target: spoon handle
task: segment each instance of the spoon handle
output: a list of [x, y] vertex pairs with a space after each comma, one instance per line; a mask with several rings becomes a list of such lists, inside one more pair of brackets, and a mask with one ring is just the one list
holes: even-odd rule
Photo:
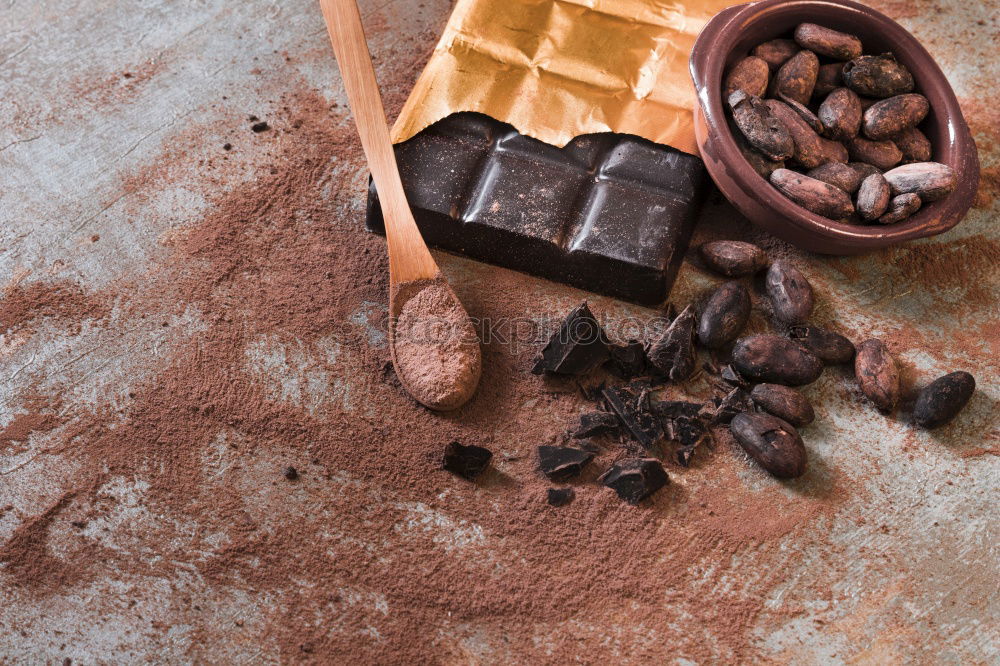
[[421, 236], [405, 197], [388, 130], [383, 105], [363, 29], [360, 13], [355, 0], [319, 0], [349, 102], [373, 179], [377, 188], [385, 222], [390, 261], [390, 280], [395, 283], [432, 278], [438, 274], [438, 269]]

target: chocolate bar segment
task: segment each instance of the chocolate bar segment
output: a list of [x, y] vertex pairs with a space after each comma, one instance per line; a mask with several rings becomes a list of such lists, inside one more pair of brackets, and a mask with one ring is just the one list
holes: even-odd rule
[[[561, 149], [520, 134], [513, 127], [478, 113], [457, 113], [442, 120], [395, 147], [404, 189], [425, 240], [431, 245], [494, 264], [647, 305], [660, 304], [668, 294], [685, 251], [707, 183], [701, 159], [631, 135], [609, 133], [580, 136]], [[369, 230], [384, 234], [384, 223], [374, 184], [370, 185], [366, 225]]]

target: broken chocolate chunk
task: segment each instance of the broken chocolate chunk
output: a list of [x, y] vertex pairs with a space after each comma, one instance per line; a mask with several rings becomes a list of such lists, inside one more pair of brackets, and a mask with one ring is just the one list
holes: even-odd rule
[[468, 480], [472, 480], [484, 472], [489, 465], [492, 455], [488, 449], [474, 445], [465, 446], [455, 440], [447, 445], [444, 453], [443, 464], [444, 469]]
[[569, 504], [575, 497], [575, 492], [573, 488], [565, 487], [567, 488], [551, 488], [547, 489], [547, 501], [550, 506], [559, 507]]
[[649, 458], [623, 460], [611, 467], [600, 479], [604, 485], [614, 490], [622, 500], [634, 505], [651, 495], [669, 482], [669, 478], [662, 465], [658, 460]]
[[667, 377], [670, 381], [681, 381], [688, 378], [694, 371], [696, 364], [696, 357], [694, 345], [694, 332], [696, 320], [693, 308], [690, 304], [676, 317], [664, 333], [656, 341], [651, 344], [648, 354], [649, 362]]
[[618, 430], [621, 424], [620, 420], [616, 414], [609, 412], [592, 412], [580, 414], [580, 423], [577, 429], [574, 431], [572, 436], [577, 439], [581, 439], [603, 434], [611, 433]]
[[579, 375], [590, 371], [608, 359], [608, 343], [602, 328], [584, 301], [581, 305], [572, 310], [542, 350], [532, 369], [532, 374], [541, 374], [545, 372], [566, 375]]
[[651, 403], [651, 411], [657, 416], [664, 419], [671, 419], [680, 417], [693, 418], [697, 418], [701, 409], [701, 404], [695, 402], [683, 401], [668, 401], [659, 401]]
[[604, 389], [602, 394], [610, 410], [616, 414], [629, 434], [647, 450], [652, 450], [663, 438], [663, 431], [661, 425], [649, 409], [648, 391], [641, 389], [637, 392], [625, 387], [610, 387]]
[[539, 468], [551, 481], [565, 481], [580, 474], [582, 470], [594, 457], [593, 453], [576, 448], [570, 447], [546, 446], [538, 446]]
[[731, 385], [744, 388], [748, 386], [748, 383], [732, 365], [727, 365], [720, 371], [720, 377], [726, 382]]
[[737, 414], [754, 411], [754, 406], [749, 393], [743, 388], [738, 387], [733, 389], [730, 393], [726, 395], [717, 407], [711, 421], [716, 424], [723, 423], [729, 423]]
[[647, 363], [645, 349], [642, 343], [637, 340], [630, 340], [626, 345], [613, 345], [609, 346], [610, 359], [607, 364], [609, 370], [618, 377], [627, 380], [642, 376], [647, 373]]

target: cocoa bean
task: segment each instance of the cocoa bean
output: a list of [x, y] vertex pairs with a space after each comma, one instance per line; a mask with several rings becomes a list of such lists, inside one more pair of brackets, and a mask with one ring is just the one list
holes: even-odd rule
[[812, 405], [804, 395], [795, 389], [777, 384], [762, 383], [754, 386], [750, 394], [751, 399], [758, 407], [798, 428], [805, 426], [814, 421], [815, 415]]
[[726, 76], [723, 89], [724, 99], [728, 99], [733, 92], [741, 90], [747, 94], [759, 97], [763, 97], [766, 93], [769, 80], [769, 69], [767, 63], [759, 57], [749, 56], [736, 63]]
[[877, 102], [864, 112], [863, 121], [864, 132], [867, 137], [874, 140], [888, 139], [906, 129], [915, 126], [924, 119], [929, 111], [929, 104], [926, 98], [922, 95], [911, 93], [891, 97]]
[[872, 221], [883, 215], [888, 208], [891, 197], [891, 188], [882, 174], [876, 172], [864, 179], [858, 191], [856, 202], [856, 209], [861, 219], [865, 221]]
[[917, 127], [910, 127], [889, 138], [893, 141], [900, 150], [903, 156], [904, 163], [925, 162], [930, 161], [932, 156], [932, 147], [928, 138]]
[[914, 193], [920, 196], [921, 200], [928, 202], [935, 201], [944, 197], [951, 193], [957, 185], [956, 174], [952, 168], [944, 164], [933, 162], [923, 162], [899, 166], [885, 173], [885, 177], [895, 195]]
[[821, 137], [820, 142], [824, 157], [823, 158], [824, 162], [832, 162], [847, 163], [849, 159], [848, 151], [844, 144], [839, 142]]
[[848, 141], [857, 136], [862, 120], [863, 114], [858, 96], [850, 89], [842, 87], [831, 92], [820, 105], [818, 112], [818, 117], [828, 137], [842, 141]]
[[700, 253], [703, 259], [710, 269], [728, 277], [741, 277], [755, 273], [767, 265], [767, 255], [761, 248], [750, 243], [739, 241], [714, 241], [700, 245]]
[[897, 61], [891, 52], [879, 56], [863, 55], [843, 65], [842, 75], [846, 86], [863, 96], [883, 98], [911, 92], [914, 87], [914, 79], [908, 69]]
[[774, 39], [756, 46], [752, 51], [752, 55], [764, 60], [772, 71], [779, 69], [782, 65], [800, 50], [799, 46], [792, 40], [786, 39]]
[[814, 168], [830, 160], [827, 156], [827, 148], [818, 134], [810, 128], [808, 124], [784, 102], [773, 99], [768, 99], [764, 103], [773, 115], [787, 130], [793, 141], [793, 157], [806, 168]]
[[849, 196], [842, 190], [834, 186], [787, 169], [777, 169], [770, 175], [770, 182], [785, 195], [804, 208], [819, 215], [836, 220], [849, 216], [853, 211], [853, 205]]
[[728, 99], [737, 126], [750, 144], [772, 160], [783, 160], [791, 157], [794, 153], [794, 143], [785, 125], [774, 116], [767, 105], [761, 102], [759, 98], [748, 95], [742, 91], [736, 91]]
[[853, 343], [846, 337], [835, 332], [813, 325], [792, 326], [789, 330], [789, 337], [826, 364], [840, 364], [849, 362], [854, 356], [855, 350]]
[[888, 212], [878, 218], [878, 223], [883, 225], [896, 223], [904, 220], [918, 211], [921, 206], [921, 200], [918, 194], [912, 193], [908, 193], [893, 197], [890, 201]]
[[688, 305], [673, 321], [660, 337], [650, 345], [647, 355], [649, 362], [671, 381], [681, 381], [688, 378], [694, 371], [696, 363], [694, 340], [695, 317], [692, 305]]
[[850, 194], [852, 194], [858, 190], [862, 181], [862, 177], [861, 173], [844, 163], [836, 162], [829, 162], [809, 171], [806, 175], [808, 176], [835, 186]]
[[794, 32], [795, 41], [804, 48], [821, 55], [840, 60], [851, 60], [860, 57], [863, 51], [861, 41], [855, 36], [810, 23], [801, 23]]
[[733, 366], [743, 376], [752, 381], [774, 383], [793, 386], [808, 384], [816, 380], [822, 372], [823, 365], [819, 358], [788, 338], [772, 334], [761, 334], [739, 339], [734, 347], [732, 354]]
[[862, 393], [879, 409], [889, 413], [894, 407], [899, 397], [900, 389], [898, 368], [895, 360], [884, 343], [876, 339], [869, 339], [858, 345], [855, 360], [855, 375]]
[[707, 348], [719, 348], [732, 341], [741, 333], [749, 318], [751, 306], [750, 296], [745, 286], [739, 282], [731, 281], [717, 287], [706, 302], [701, 314], [697, 330], [698, 341]]
[[801, 438], [793, 426], [779, 418], [766, 413], [743, 413], [735, 416], [730, 425], [731, 432], [747, 454], [769, 473], [778, 478], [797, 478], [805, 472], [807, 463], [807, 454]]
[[779, 168], [784, 168], [785, 164], [783, 160], [772, 160], [750, 145], [732, 119], [729, 122], [731, 133], [737, 146], [751, 167], [763, 178], [767, 180], [772, 172]]
[[919, 392], [913, 411], [913, 421], [919, 426], [930, 429], [946, 424], [954, 418], [966, 405], [975, 391], [976, 383], [974, 377], [967, 372], [957, 371], [940, 377]]
[[848, 152], [851, 160], [865, 162], [874, 166], [883, 171], [887, 171], [899, 163], [902, 159], [902, 153], [891, 140], [874, 141], [858, 136], [850, 140], [847, 144]]
[[786, 96], [781, 96], [781, 100], [796, 112], [799, 116], [812, 130], [818, 134], [823, 131], [823, 127], [817, 116], [806, 106]]
[[766, 275], [765, 284], [766, 291], [771, 302], [775, 317], [783, 322], [791, 324], [801, 323], [808, 319], [814, 304], [814, 299], [811, 285], [801, 271], [784, 260], [776, 260], [770, 267]]
[[816, 83], [813, 92], [813, 98], [824, 98], [830, 93], [837, 88], [843, 86], [843, 80], [842, 75], [843, 63], [830, 63], [832, 64], [821, 65], [818, 71]]
[[847, 165], [854, 169], [861, 175], [862, 181], [867, 177], [873, 174], [880, 174], [883, 172], [873, 165], [863, 162], [848, 162]]
[[769, 90], [772, 97], [783, 95], [795, 100], [803, 104], [808, 104], [811, 97], [818, 73], [819, 63], [816, 54], [808, 50], [802, 50], [783, 64], [772, 79]]

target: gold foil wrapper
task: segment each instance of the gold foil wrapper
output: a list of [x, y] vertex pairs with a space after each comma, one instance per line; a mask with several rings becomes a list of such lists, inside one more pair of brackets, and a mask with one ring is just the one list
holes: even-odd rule
[[427, 126], [457, 111], [476, 111], [512, 125], [520, 132], [560, 148], [578, 135], [608, 131], [632, 134], [697, 155], [692, 113], [697, 99], [688, 71], [688, 55], [701, 29], [715, 13], [738, 2], [731, 0], [693, 0], [684, 3], [659, 0], [458, 0], [442, 36], [391, 131], [394, 143], [406, 140]]

